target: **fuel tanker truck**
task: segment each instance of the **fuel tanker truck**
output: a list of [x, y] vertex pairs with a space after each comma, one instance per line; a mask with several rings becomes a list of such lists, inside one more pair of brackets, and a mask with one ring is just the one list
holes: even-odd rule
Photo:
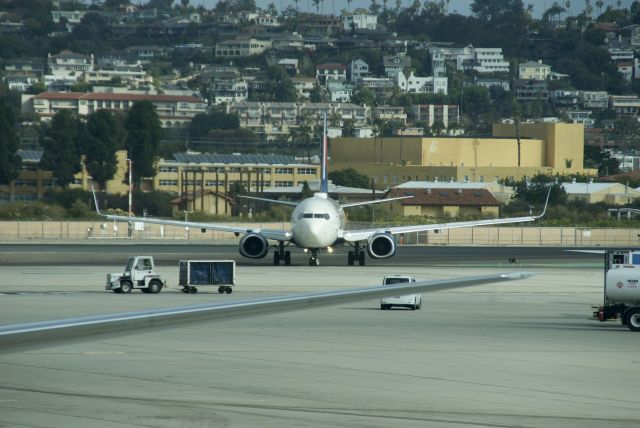
[[640, 331], [640, 250], [606, 250], [605, 257], [604, 303], [600, 306], [594, 306], [594, 317], [601, 321], [606, 321], [610, 319], [620, 319], [622, 324], [627, 326], [632, 331]]

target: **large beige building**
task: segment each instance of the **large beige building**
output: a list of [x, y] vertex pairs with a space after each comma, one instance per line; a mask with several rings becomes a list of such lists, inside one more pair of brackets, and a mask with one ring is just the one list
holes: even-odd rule
[[[156, 190], [172, 193], [180, 197], [196, 210], [202, 209], [210, 213], [223, 215], [231, 213], [231, 203], [228, 195], [236, 183], [241, 184], [248, 192], [261, 192], [265, 189], [283, 189], [301, 186], [305, 181], [311, 182], [320, 180], [320, 165], [300, 163], [292, 156], [189, 153], [178, 153], [171, 159], [159, 159], [156, 164], [156, 177], [143, 180], [141, 184], [142, 191]], [[46, 191], [56, 187], [56, 183], [52, 173], [39, 167], [42, 151], [22, 151], [18, 153], [22, 159], [19, 177], [8, 185], [0, 185], [0, 202], [25, 201], [33, 201], [41, 199]], [[114, 178], [106, 183], [106, 192], [112, 194], [125, 194], [129, 191], [125, 179], [128, 173], [125, 150], [121, 150], [116, 153], [118, 163]], [[89, 190], [94, 182], [84, 166], [82, 171], [74, 175], [74, 182], [67, 187]]]
[[519, 179], [539, 173], [548, 174], [596, 174], [595, 170], [585, 169], [583, 165], [584, 137], [583, 124], [536, 123], [520, 124], [520, 150], [516, 139], [514, 124], [493, 124], [493, 137], [382, 137], [362, 139], [356, 138], [337, 138], [331, 142], [331, 169], [336, 170], [351, 167], [372, 178], [378, 188], [392, 187], [410, 180], [474, 182], [496, 181], [507, 178]]

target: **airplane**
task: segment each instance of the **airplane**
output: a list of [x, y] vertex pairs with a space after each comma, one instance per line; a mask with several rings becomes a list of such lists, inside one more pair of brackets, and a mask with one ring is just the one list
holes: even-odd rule
[[339, 203], [328, 196], [326, 119], [326, 118], [325, 119], [325, 131], [323, 136], [320, 192], [299, 202], [285, 201], [245, 196], [245, 198], [293, 207], [291, 218], [291, 228], [287, 230], [237, 227], [216, 223], [195, 222], [106, 214], [100, 212], [95, 191], [93, 193], [97, 213], [107, 219], [116, 221], [137, 222], [185, 227], [196, 229], [231, 232], [238, 236], [243, 235], [239, 242], [239, 253], [246, 258], [259, 259], [266, 257], [270, 249], [269, 241], [276, 241], [272, 264], [278, 265], [282, 262], [286, 265], [291, 265], [291, 252], [285, 249], [293, 244], [309, 254], [309, 266], [320, 266], [319, 253], [324, 250], [330, 252], [338, 245], [350, 245], [353, 249], [348, 252], [347, 264], [365, 266], [365, 253], [374, 259], [383, 259], [395, 256], [397, 249], [395, 235], [425, 231], [439, 231], [445, 229], [514, 223], [534, 221], [544, 216], [548, 204], [550, 190], [542, 213], [538, 215], [470, 221], [404, 226], [382, 227], [366, 229], [346, 229], [345, 209], [354, 207], [394, 201], [414, 197], [410, 195], [400, 197], [349, 203]]
[[529, 272], [512, 272], [504, 274], [493, 274], [424, 281], [387, 286], [380, 286], [321, 292], [304, 293], [209, 304], [204, 304], [101, 315], [88, 316], [75, 318], [0, 326], [0, 353], [14, 352], [79, 341], [96, 337], [108, 337], [128, 335], [159, 330], [183, 325], [264, 314], [297, 310], [313, 307], [334, 305], [372, 298], [410, 294], [418, 292], [432, 292], [470, 286], [530, 278], [533, 274]]

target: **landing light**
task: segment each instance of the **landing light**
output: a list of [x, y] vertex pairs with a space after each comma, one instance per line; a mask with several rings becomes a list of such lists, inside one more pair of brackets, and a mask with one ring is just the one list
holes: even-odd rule
[[331, 247], [327, 247], [327, 251], [328, 253], [332, 253], [333, 252], [333, 248]]
[[305, 252], [303, 253], [307, 253], [308, 251], [309, 250], [305, 248], [303, 251]]

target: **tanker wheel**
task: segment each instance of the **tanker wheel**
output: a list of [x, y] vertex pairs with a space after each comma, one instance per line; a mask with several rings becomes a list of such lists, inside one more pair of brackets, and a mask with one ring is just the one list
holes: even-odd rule
[[640, 331], [640, 307], [636, 307], [630, 309], [626, 311], [624, 316], [625, 322], [628, 328], [632, 331]]

